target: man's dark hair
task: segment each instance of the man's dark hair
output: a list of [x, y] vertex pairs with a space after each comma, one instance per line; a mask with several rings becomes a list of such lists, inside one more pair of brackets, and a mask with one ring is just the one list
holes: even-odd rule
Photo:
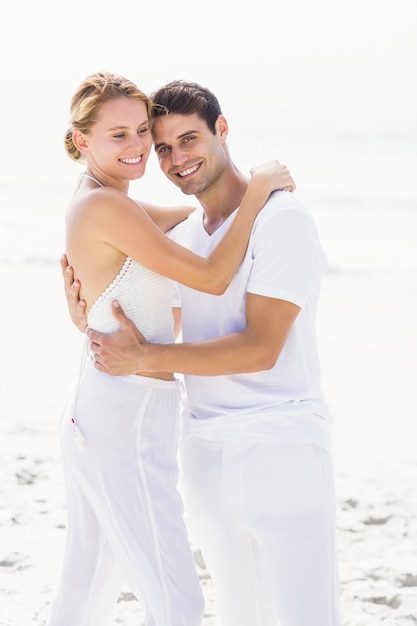
[[216, 131], [215, 125], [218, 118], [222, 113], [219, 102], [212, 92], [206, 88], [196, 83], [178, 80], [169, 83], [157, 90], [150, 96], [154, 103], [153, 114], [154, 117], [172, 113], [173, 114], [190, 115], [196, 113], [198, 117], [206, 122], [209, 129], [215, 135]]

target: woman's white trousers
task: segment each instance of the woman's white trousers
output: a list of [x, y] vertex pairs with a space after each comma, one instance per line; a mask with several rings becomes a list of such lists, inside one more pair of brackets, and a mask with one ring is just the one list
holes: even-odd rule
[[[103, 626], [109, 623], [112, 610], [124, 581], [144, 607], [147, 626], [200, 626], [203, 613], [203, 598], [183, 518], [183, 505], [177, 489], [178, 472], [177, 457], [179, 406], [178, 381], [164, 381], [137, 376], [111, 377], [96, 370], [89, 359], [77, 392], [75, 416], [78, 437], [74, 437], [74, 427], [68, 414], [63, 419], [61, 431], [67, 499], [67, 541], [62, 573], [50, 612], [48, 626]], [[83, 440], [80, 448], [77, 441], [81, 436]]]

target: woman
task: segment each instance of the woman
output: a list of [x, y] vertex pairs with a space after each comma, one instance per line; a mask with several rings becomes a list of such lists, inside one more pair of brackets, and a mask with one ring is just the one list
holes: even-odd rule
[[[138, 372], [135, 376], [111, 377], [97, 370], [90, 359], [86, 359], [69, 413], [64, 417], [61, 430], [68, 504], [67, 545], [62, 574], [47, 626], [103, 626], [107, 621], [124, 579], [142, 603], [150, 626], [197, 626], [202, 620], [203, 600], [183, 519], [183, 506], [177, 490], [178, 469], [176, 460], [179, 404], [179, 388], [172, 372]], [[128, 197], [129, 181], [142, 178], [152, 144], [151, 129], [152, 101], [132, 83], [123, 77], [106, 73], [87, 76], [72, 98], [71, 123], [66, 136], [66, 148], [70, 158], [87, 164], [68, 209], [66, 221], [66, 244], [68, 259], [82, 285], [82, 297], [87, 302], [88, 327], [111, 333], [117, 326], [109, 305], [115, 297], [150, 342], [167, 343], [173, 340], [170, 279], [208, 293], [223, 293], [243, 258], [254, 219], [273, 189], [291, 186], [292, 181], [285, 169], [274, 164], [256, 168], [233, 225], [223, 240], [207, 259], [197, 256], [166, 237], [164, 232], [186, 217], [192, 209], [181, 206], [167, 211], [145, 203], [138, 204]], [[179, 171], [178, 176], [192, 176], [196, 171]]]

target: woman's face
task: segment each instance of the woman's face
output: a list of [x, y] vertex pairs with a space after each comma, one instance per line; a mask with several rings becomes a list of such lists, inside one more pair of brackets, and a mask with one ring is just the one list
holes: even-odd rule
[[88, 134], [84, 135], [86, 146], [84, 151], [88, 164], [98, 176], [101, 172], [106, 177], [111, 177], [116, 179], [133, 180], [140, 178], [144, 175], [147, 161], [152, 145], [152, 138], [146, 106], [142, 101], [122, 96], [116, 99], [105, 102], [99, 109], [98, 121], [93, 125]]

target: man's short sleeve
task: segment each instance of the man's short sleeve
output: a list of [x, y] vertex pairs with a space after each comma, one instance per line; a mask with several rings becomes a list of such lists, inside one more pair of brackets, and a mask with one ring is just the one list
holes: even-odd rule
[[277, 208], [272, 205], [261, 212], [255, 227], [251, 244], [251, 249], [254, 260], [247, 291], [260, 295], [290, 301], [302, 307], [314, 287], [321, 276], [328, 268], [328, 261], [321, 248], [316, 227], [312, 218], [307, 211], [290, 206], [286, 208]]

